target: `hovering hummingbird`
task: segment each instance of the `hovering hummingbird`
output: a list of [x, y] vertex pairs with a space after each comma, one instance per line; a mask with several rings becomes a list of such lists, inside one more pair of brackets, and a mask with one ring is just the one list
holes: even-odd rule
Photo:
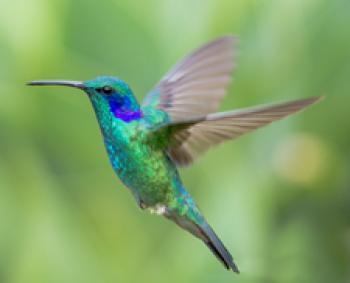
[[233, 139], [294, 113], [320, 100], [321, 96], [294, 101], [248, 108], [225, 112], [215, 113], [230, 81], [231, 73], [235, 66], [234, 62], [236, 41], [235, 37], [227, 36], [211, 42], [196, 50], [181, 61], [165, 75], [140, 105], [128, 84], [118, 78], [105, 76], [86, 81], [32, 81], [27, 85], [60, 85], [78, 88], [86, 92], [92, 104], [100, 126], [109, 158], [114, 170], [121, 180], [131, 191], [141, 209], [146, 209], [166, 217], [204, 242], [225, 267], [239, 273], [231, 255], [202, 215], [195, 202], [182, 183], [178, 171], [178, 167], [189, 165], [201, 154], [213, 146], [227, 140]]

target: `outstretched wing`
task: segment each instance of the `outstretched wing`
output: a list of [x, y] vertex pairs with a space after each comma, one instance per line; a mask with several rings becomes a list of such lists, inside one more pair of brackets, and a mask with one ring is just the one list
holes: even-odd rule
[[213, 146], [227, 140], [236, 138], [244, 134], [252, 131], [268, 124], [274, 121], [279, 120], [304, 108], [319, 101], [322, 97], [314, 97], [306, 99], [290, 102], [243, 109], [227, 112], [210, 114], [206, 116], [197, 119], [185, 121], [178, 123], [173, 123], [167, 126], [165, 125], [170, 134], [170, 140], [168, 149], [168, 153], [171, 158], [177, 165], [182, 166], [189, 165], [197, 156]]
[[231, 73], [234, 68], [234, 46], [236, 42], [235, 38], [231, 36], [226, 36], [209, 43], [198, 49], [181, 61], [163, 77], [157, 85], [146, 97], [142, 105], [143, 107], [152, 106], [168, 113], [172, 121], [177, 121], [183, 119], [183, 117], [197, 117], [201, 115], [205, 115], [216, 111], [229, 83], [231, 79]]

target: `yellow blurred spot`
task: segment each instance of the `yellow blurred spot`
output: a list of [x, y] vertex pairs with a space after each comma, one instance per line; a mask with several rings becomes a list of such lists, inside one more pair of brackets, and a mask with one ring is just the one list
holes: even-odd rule
[[278, 175], [293, 182], [304, 184], [312, 183], [322, 176], [327, 163], [327, 151], [325, 146], [317, 137], [306, 134], [298, 134], [287, 139], [279, 144], [275, 153], [273, 160], [275, 170]]

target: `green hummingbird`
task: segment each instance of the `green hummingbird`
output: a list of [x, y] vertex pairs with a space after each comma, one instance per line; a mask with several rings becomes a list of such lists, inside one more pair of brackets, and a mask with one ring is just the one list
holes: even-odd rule
[[89, 81], [32, 81], [27, 85], [62, 85], [81, 89], [87, 93], [96, 114], [109, 158], [114, 170], [122, 181], [132, 192], [140, 208], [147, 209], [152, 212], [166, 217], [204, 242], [225, 267], [239, 273], [232, 256], [202, 215], [195, 202], [184, 186], [178, 172], [178, 167], [189, 165], [201, 154], [213, 146], [227, 140], [231, 140], [298, 111], [320, 100], [320, 96], [289, 102], [261, 106], [219, 113], [215, 113], [231, 79], [231, 74], [235, 67], [236, 38], [232, 36], [225, 36], [208, 43], [187, 56], [172, 68], [149, 93], [140, 106], [129, 85], [117, 77], [102, 76]]

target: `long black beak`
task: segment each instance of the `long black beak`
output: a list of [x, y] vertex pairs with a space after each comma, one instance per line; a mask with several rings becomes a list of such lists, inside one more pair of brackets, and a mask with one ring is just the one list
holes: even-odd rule
[[79, 81], [74, 81], [58, 80], [55, 80], [51, 81], [32, 81], [27, 83], [27, 85], [32, 86], [52, 86], [50, 85], [57, 86], [67, 86], [81, 89], [85, 89], [85, 87], [83, 83]]

